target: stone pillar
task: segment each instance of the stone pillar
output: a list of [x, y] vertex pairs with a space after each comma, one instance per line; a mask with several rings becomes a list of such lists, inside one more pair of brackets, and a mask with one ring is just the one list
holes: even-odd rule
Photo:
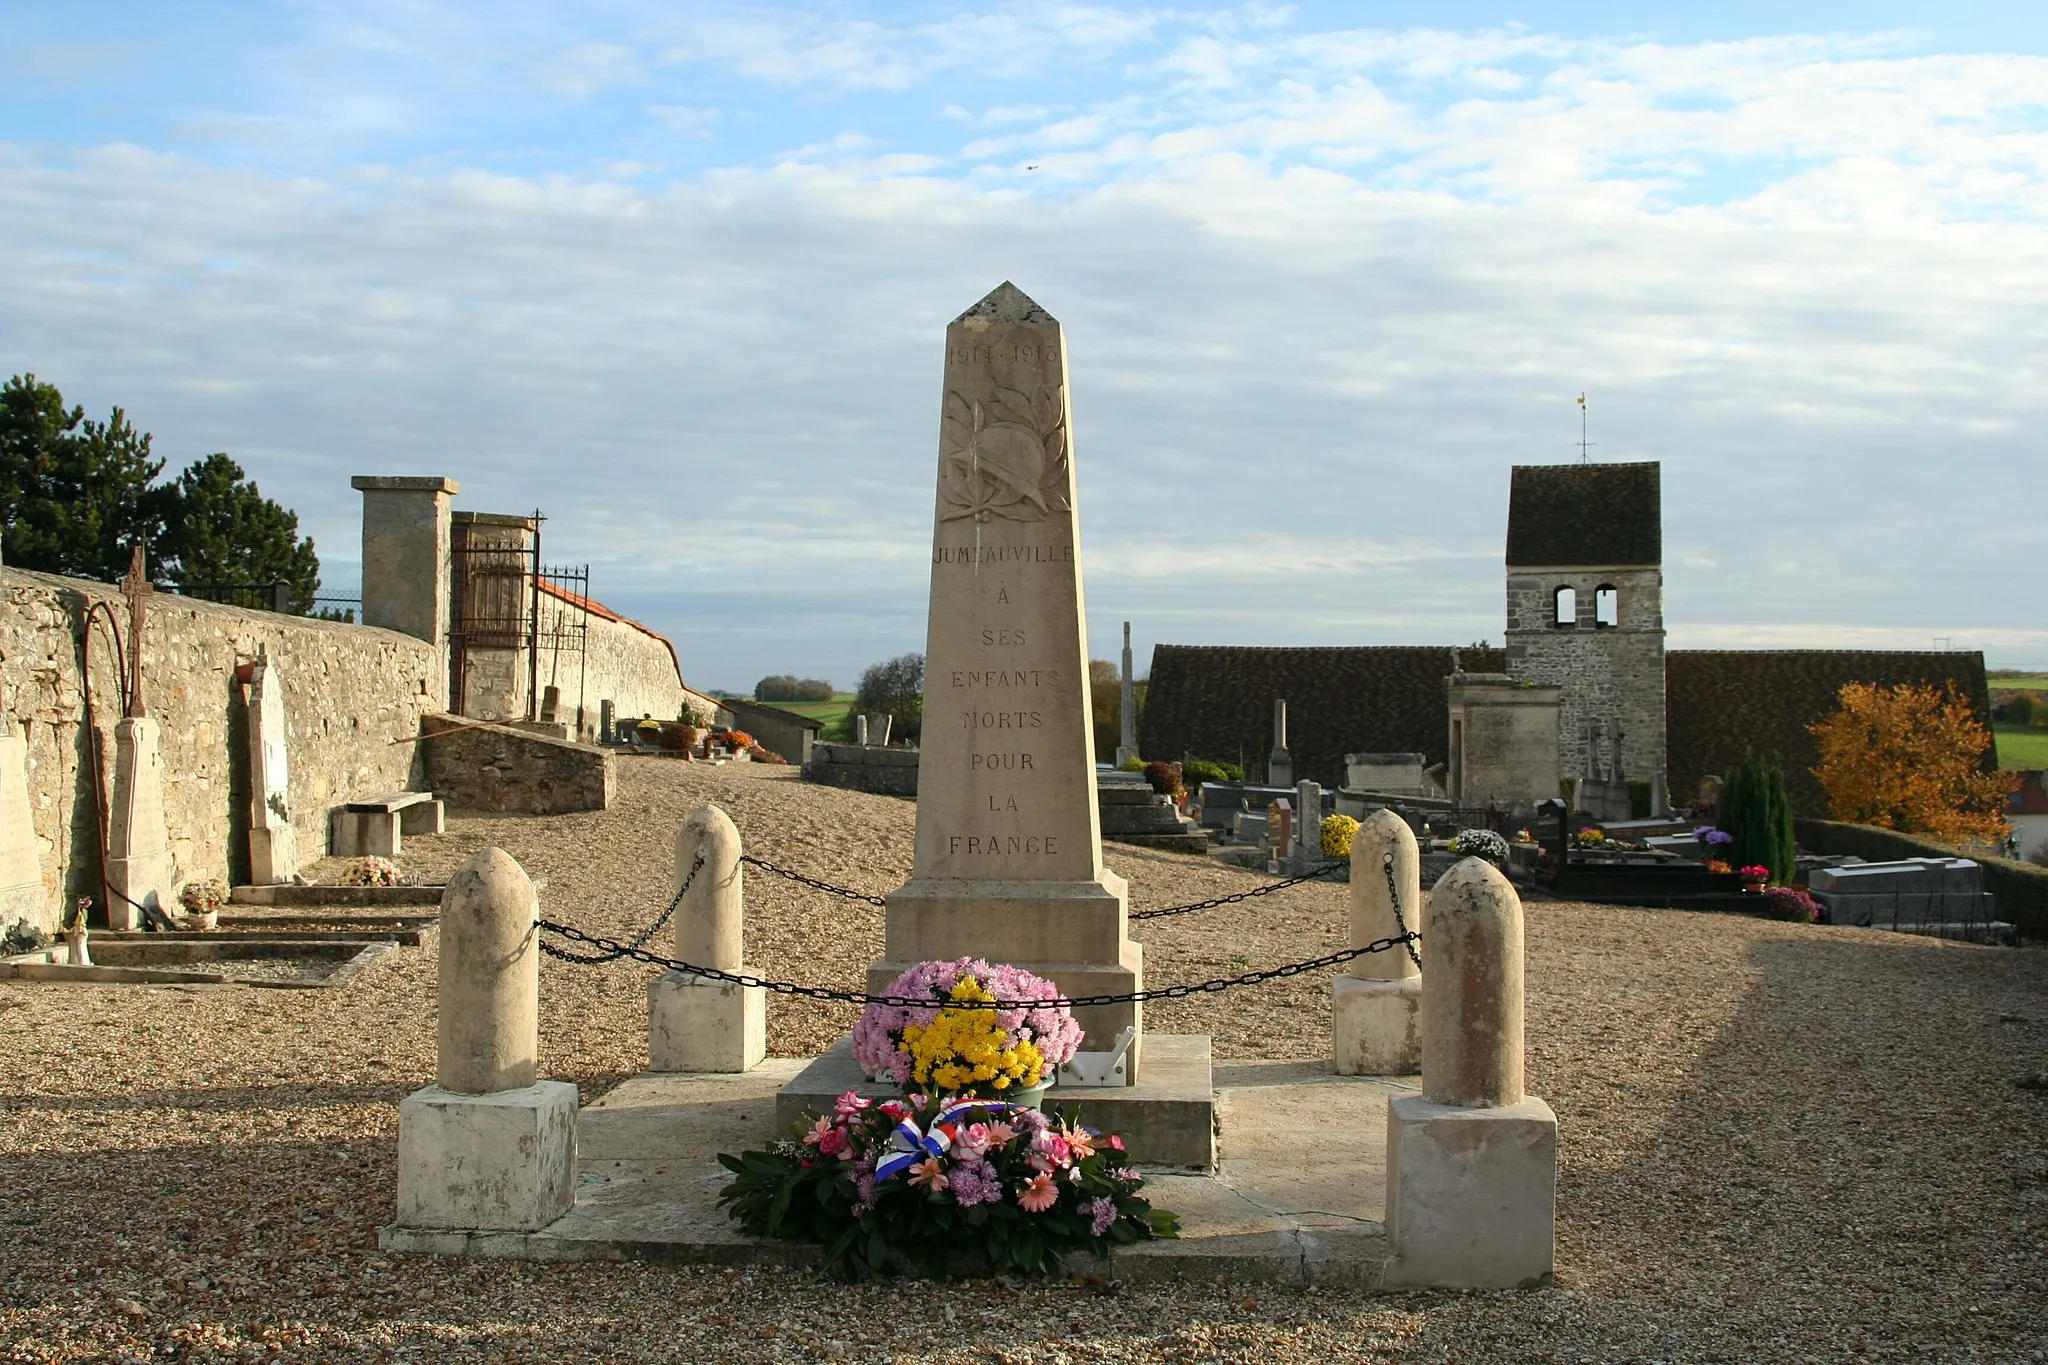
[[[746, 1072], [765, 1058], [766, 991], [672, 969], [649, 983], [649, 1069], [658, 1072]], [[743, 972], [743, 890], [740, 835], [730, 817], [716, 805], [699, 806], [681, 825], [676, 838], [675, 887], [686, 889], [674, 915], [674, 957], [683, 962], [727, 972]], [[700, 855], [704, 864], [692, 871]]]
[[172, 864], [163, 804], [163, 768], [156, 720], [133, 716], [122, 719], [115, 727], [115, 770], [108, 831], [107, 876], [110, 903], [106, 908], [110, 929], [127, 931], [143, 927], [143, 906], [169, 912], [174, 888]]
[[1422, 1094], [1396, 1097], [1389, 1104], [1386, 1221], [1390, 1251], [1384, 1283], [1488, 1290], [1526, 1286], [1546, 1281], [1554, 1266], [1556, 1119], [1546, 1102], [1523, 1093], [1523, 926], [1520, 900], [1504, 876], [1484, 861], [1469, 857], [1446, 874], [1433, 891], [1425, 943], [1429, 987], [1422, 1002]]
[[[1126, 883], [1102, 863], [1066, 347], [1058, 321], [1007, 282], [954, 321], [947, 329], [935, 497], [923, 719], [920, 732], [914, 873], [888, 899], [883, 958], [869, 967], [868, 988], [877, 991], [919, 961], [971, 956], [1033, 970], [1073, 996], [1130, 993], [1142, 984], [1142, 951], [1128, 934]], [[1142, 1078], [1142, 1007], [1133, 1002], [1076, 1009], [1088, 1051], [1109, 1051], [1124, 1027], [1136, 1027], [1139, 1041], [1126, 1053], [1130, 1080]]]
[[866, 747], [869, 743], [869, 730], [868, 717], [864, 714], [858, 714], [854, 717], [855, 729], [855, 743], [859, 746]]
[[1130, 624], [1127, 620], [1122, 626], [1123, 636], [1120, 681], [1120, 741], [1115, 760], [1119, 768], [1130, 759], [1139, 756], [1135, 725], [1135, 695], [1130, 630]]
[[611, 745], [616, 739], [616, 712], [614, 702], [610, 699], [605, 699], [600, 702], [600, 742]]
[[1285, 699], [1275, 699], [1273, 706], [1273, 747], [1269, 755], [1267, 774], [1267, 785], [1276, 787], [1291, 786], [1294, 780], [1291, 756], [1287, 748], [1287, 712]]
[[452, 874], [440, 905], [437, 1081], [400, 1102], [397, 1223], [406, 1228], [535, 1231], [567, 1212], [573, 1203], [577, 1091], [570, 1083], [537, 1080], [538, 962], [537, 897], [532, 883], [516, 861], [499, 848], [487, 848]]
[[[1406, 949], [1397, 949], [1356, 958], [1333, 978], [1333, 1065], [1339, 1075], [1412, 1075], [1420, 1072], [1423, 1054], [1420, 1010], [1423, 987], [1422, 972]], [[1412, 830], [1398, 816], [1384, 809], [1370, 812], [1354, 835], [1351, 856], [1350, 946], [1355, 948], [1406, 932], [1421, 933], [1423, 924], [1419, 849]]]
[[261, 651], [251, 667], [247, 684], [251, 803], [249, 838], [252, 884], [263, 885], [287, 883], [298, 872], [296, 838], [290, 815], [286, 728], [282, 688], [275, 668]]
[[362, 623], [409, 634], [435, 645], [441, 664], [427, 686], [441, 708], [448, 706], [446, 656], [450, 606], [451, 540], [451, 497], [460, 490], [457, 481], [439, 477], [354, 476], [350, 485], [364, 494], [363, 539]]

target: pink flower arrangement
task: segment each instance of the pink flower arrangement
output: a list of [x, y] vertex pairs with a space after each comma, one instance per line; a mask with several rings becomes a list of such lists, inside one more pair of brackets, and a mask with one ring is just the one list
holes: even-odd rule
[[[963, 957], [955, 960], [922, 962], [897, 977], [881, 994], [933, 1002], [929, 1005], [904, 1006], [872, 1004], [866, 1006], [853, 1032], [854, 1056], [870, 1079], [910, 1084], [912, 1061], [902, 1033], [907, 1026], [929, 1027], [942, 1011], [954, 1004], [950, 993], [963, 977], [973, 977], [997, 1002], [1052, 1001], [1061, 996], [1056, 984], [1017, 967]], [[1048, 1072], [1073, 1058], [1084, 1033], [1066, 1006], [1046, 1005], [996, 1010], [995, 1025], [1004, 1032], [1006, 1049], [1028, 1041], [1038, 1050]]]
[[1061, 1254], [1176, 1234], [1174, 1215], [1150, 1207], [1120, 1138], [1086, 1129], [1074, 1119], [1000, 1101], [915, 1095], [874, 1104], [849, 1091], [821, 1115], [792, 1127], [792, 1137], [765, 1150], [718, 1158], [737, 1179], [719, 1195], [735, 1220], [754, 1234], [812, 1240], [827, 1249], [826, 1265], [854, 1275], [880, 1275], [907, 1263], [934, 1274], [950, 1272], [953, 1256], [978, 1254], [991, 1268], [1041, 1273], [1057, 1267]]
[[1761, 865], [1745, 865], [1737, 870], [1743, 881], [1747, 883], [1768, 881], [1771, 874], [1769, 868]]

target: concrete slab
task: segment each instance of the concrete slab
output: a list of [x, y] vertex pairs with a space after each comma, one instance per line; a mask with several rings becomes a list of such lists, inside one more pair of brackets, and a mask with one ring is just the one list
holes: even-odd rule
[[[1225, 1277], [1250, 1281], [1376, 1288], [1388, 1250], [1383, 1225], [1387, 1108], [1390, 1097], [1417, 1093], [1410, 1080], [1332, 1076], [1327, 1063], [1227, 1061], [1214, 1066], [1214, 1102], [1223, 1127], [1214, 1174], [1147, 1168], [1149, 1197], [1182, 1217], [1182, 1238], [1120, 1249], [1107, 1259], [1071, 1262], [1068, 1271], [1135, 1281]], [[572, 1211], [536, 1233], [384, 1228], [379, 1243], [389, 1251], [537, 1260], [652, 1260], [679, 1263], [812, 1265], [814, 1247], [755, 1239], [739, 1233], [715, 1203], [728, 1178], [715, 1155], [762, 1144], [777, 1131], [777, 1094], [814, 1064], [810, 1059], [773, 1059], [744, 1074], [641, 1074], [584, 1108], [579, 1116], [577, 1195]]]
[[[1046, 1095], [1045, 1103], [1064, 1112], [1077, 1111], [1083, 1123], [1122, 1135], [1135, 1159], [1148, 1166], [1211, 1169], [1214, 1164], [1215, 1105], [1209, 1035], [1151, 1035], [1147, 1036], [1145, 1062], [1137, 1084], [1121, 1087], [1090, 1088], [1056, 1087]], [[809, 1112], [823, 1112], [836, 1097], [850, 1089], [870, 1098], [891, 1098], [901, 1093], [895, 1085], [869, 1082], [853, 1058], [849, 1034], [814, 1061], [777, 1094], [777, 1134]]]

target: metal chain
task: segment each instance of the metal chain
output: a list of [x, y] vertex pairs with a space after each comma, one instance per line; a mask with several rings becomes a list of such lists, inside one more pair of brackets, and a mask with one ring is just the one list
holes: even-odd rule
[[[1321, 868], [1260, 887], [1183, 905], [1131, 912], [1128, 918], [1134, 921], [1176, 916], [1245, 901], [1275, 893], [1306, 882], [1336, 875], [1346, 869], [1347, 864], [1336, 862]], [[887, 898], [837, 885], [793, 870], [752, 855], [743, 855], [740, 861], [789, 880], [831, 895], [862, 903], [886, 907]]]
[[887, 898], [835, 885], [803, 874], [752, 855], [742, 855], [739, 861], [820, 891], [854, 901], [887, 908]]
[[[628, 958], [650, 965], [779, 994], [833, 1002], [922, 1008], [942, 1003], [929, 998], [884, 995], [766, 979], [683, 962], [551, 921], [540, 920], [539, 929], [600, 949], [601, 956], [570, 955], [543, 942], [542, 949], [563, 960], [588, 964]], [[985, 1002], [982, 1007], [999, 1009], [1074, 1008], [1177, 999], [1258, 984], [1348, 962], [1359, 957], [1388, 950], [1414, 941], [1414, 934], [1403, 934], [1300, 962], [1224, 978], [1140, 991], [1083, 996]]]
[[1416, 945], [1419, 936], [1410, 930], [1402, 910], [1400, 897], [1394, 873], [1394, 857], [1391, 851], [1384, 855], [1383, 866], [1391, 903], [1397, 926], [1406, 944], [1407, 954], [1417, 969], [1422, 970], [1422, 964]]
[[699, 852], [682, 884], [660, 915], [622, 950], [591, 955], [576, 954], [543, 941], [538, 945], [544, 954], [564, 961], [585, 965], [594, 965], [612, 962], [644, 947], [672, 917], [690, 888], [696, 876], [706, 863], [706, 854]]
[[1334, 862], [1310, 872], [1251, 889], [1185, 905], [1131, 912], [1129, 918], [1134, 921], [1175, 916], [1245, 901], [1272, 894], [1306, 882], [1335, 875], [1349, 866], [1342, 862]]

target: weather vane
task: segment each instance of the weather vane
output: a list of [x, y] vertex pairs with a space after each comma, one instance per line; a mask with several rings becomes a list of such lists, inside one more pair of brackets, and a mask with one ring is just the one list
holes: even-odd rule
[[1582, 429], [1580, 442], [1576, 443], [1581, 453], [1581, 463], [1587, 463], [1589, 457], [1588, 453], [1593, 443], [1587, 439], [1587, 401], [1586, 396], [1583, 391], [1578, 397], [1577, 401], [1581, 411], [1581, 419]]

